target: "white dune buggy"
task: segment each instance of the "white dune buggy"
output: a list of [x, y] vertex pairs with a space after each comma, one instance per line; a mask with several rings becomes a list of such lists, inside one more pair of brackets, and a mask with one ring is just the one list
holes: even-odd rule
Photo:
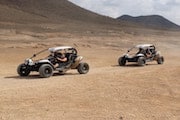
[[[59, 73], [63, 74], [68, 70], [73, 69], [77, 69], [77, 70], [80, 74], [84, 74], [88, 73], [89, 69], [89, 65], [87, 63], [83, 62], [82, 61], [83, 57], [78, 55], [77, 56], [77, 51], [75, 48], [68, 46], [61, 46], [59, 47], [55, 47], [47, 49], [41, 51], [36, 54], [35, 54], [30, 58], [26, 59], [24, 63], [20, 64], [17, 69], [17, 73], [21, 76], [27, 76], [29, 75], [31, 71], [35, 71], [39, 72], [40, 76], [44, 78], [45, 78], [49, 77], [53, 75], [54, 71], [58, 71]], [[65, 55], [67, 59], [67, 61], [61, 64], [62, 63], [58, 63], [60, 65], [57, 67], [55, 67], [55, 64], [57, 64], [57, 58], [54, 55], [55, 51], [56, 53], [63, 50], [64, 51], [66, 51]], [[47, 57], [43, 59], [37, 60], [33, 60], [33, 58], [34, 58], [38, 55], [45, 52], [45, 51], [49, 51], [50, 53], [51, 54]]]
[[152, 44], [140, 44], [142, 45], [138, 45], [134, 47], [133, 47], [127, 51], [127, 53], [120, 57], [119, 56], [118, 62], [120, 66], [125, 66], [127, 62], [136, 62], [139, 66], [143, 66], [147, 63], [145, 62], [157, 61], [158, 64], [163, 64], [164, 60], [164, 58], [165, 57], [161, 56], [160, 51], [156, 51], [156, 49], [154, 45]]

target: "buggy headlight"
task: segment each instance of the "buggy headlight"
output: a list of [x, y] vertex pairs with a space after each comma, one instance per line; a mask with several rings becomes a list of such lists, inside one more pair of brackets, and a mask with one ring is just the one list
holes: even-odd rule
[[127, 57], [130, 55], [128, 54], [123, 55], [126, 57]]
[[33, 59], [26, 59], [25, 62], [26, 65], [33, 65], [34, 64], [32, 60]]
[[29, 61], [28, 59], [25, 59], [24, 63], [27, 65], [28, 65]]

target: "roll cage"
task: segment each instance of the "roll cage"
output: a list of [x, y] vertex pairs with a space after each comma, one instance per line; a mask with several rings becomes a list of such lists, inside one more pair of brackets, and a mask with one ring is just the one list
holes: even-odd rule
[[[134, 50], [135, 48], [138, 49], [135, 54], [137, 55], [140, 54], [145, 54], [143, 55], [150, 54], [155, 54], [156, 53], [156, 49], [154, 45], [152, 44], [140, 44], [142, 45], [137, 45], [129, 49], [127, 52], [128, 53]], [[137, 51], [138, 51], [138, 52], [137, 53]]]

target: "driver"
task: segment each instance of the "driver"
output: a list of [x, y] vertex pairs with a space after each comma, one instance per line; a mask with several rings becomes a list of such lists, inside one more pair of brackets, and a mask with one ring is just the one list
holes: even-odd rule
[[66, 51], [64, 50], [59, 51], [61, 52], [56, 52], [54, 53], [54, 57], [55, 57], [57, 61], [55, 65], [54, 66], [55, 68], [63, 66], [66, 61], [67, 63]]
[[139, 47], [139, 51], [135, 54], [145, 54], [145, 53], [144, 49], [140, 48]]
[[146, 57], [149, 58], [152, 56], [152, 53], [149, 48], [146, 50]]

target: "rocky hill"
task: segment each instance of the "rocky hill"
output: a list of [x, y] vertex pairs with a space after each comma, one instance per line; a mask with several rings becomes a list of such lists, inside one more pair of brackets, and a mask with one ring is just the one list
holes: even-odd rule
[[[58, 31], [61, 30], [65, 31], [68, 27], [69, 30], [80, 30], [84, 31], [86, 29], [95, 29], [100, 28], [105, 29], [102, 27], [106, 26], [109, 27], [118, 25], [120, 24], [115, 20], [111, 18], [99, 15], [79, 7], [72, 3], [67, 0], [1, 0], [0, 3], [0, 24], [1, 28], [25, 28], [29, 29], [34, 28], [38, 28], [35, 30], [47, 28], [51, 30], [57, 29]], [[53, 25], [53, 29], [51, 29], [52, 27]]]
[[135, 23], [133, 24], [138, 24], [145, 27], [149, 28], [162, 29], [169, 29], [178, 30], [176, 29], [180, 30], [180, 26], [179, 26], [174, 23], [163, 17], [158, 15], [143, 16], [133, 17], [128, 15], [124, 15], [122, 16], [117, 18], [118, 20], [122, 20], [128, 22]]
[[[157, 27], [157, 22], [160, 29], [164, 29], [171, 28], [178, 28], [180, 27], [166, 20], [162, 17], [158, 16], [143, 18], [144, 19], [139, 18], [135, 18], [128, 16], [123, 16], [117, 19], [115, 19], [105, 16], [100, 15], [82, 8], [72, 3], [67, 0], [0, 0], [0, 28], [2, 29], [29, 30], [35, 32], [43, 31], [56, 32], [63, 32], [90, 33], [105, 33], [115, 31], [127, 31], [129, 34], [132, 31], [140, 31], [136, 28], [140, 28], [146, 29], [146, 25], [149, 26]], [[136, 24], [140, 22], [142, 24]]]

